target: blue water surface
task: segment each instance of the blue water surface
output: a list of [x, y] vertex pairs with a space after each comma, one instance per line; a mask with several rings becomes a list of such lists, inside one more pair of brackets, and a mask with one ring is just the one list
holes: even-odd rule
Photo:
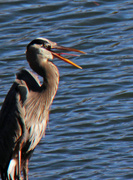
[[78, 69], [57, 59], [53, 61], [59, 69], [60, 75], [60, 82], [58, 91], [51, 108], [50, 118], [46, 134], [36, 148], [29, 164], [29, 180], [37, 179], [38, 180], [78, 180], [118, 180], [133, 179], [133, 49], [133, 3], [131, 0], [115, 1], [99, 0], [95, 1], [83, 0], [64, 0], [50, 1], [36, 0], [32, 1], [20, 0], [1, 0], [0, 3], [0, 96], [0, 107], [7, 93], [15, 79], [15, 74], [22, 68], [29, 68], [25, 55], [26, 46], [32, 40], [37, 37], [44, 37], [56, 42], [61, 45], [76, 48], [84, 51], [88, 54], [77, 57], [69, 57], [74, 62], [83, 67], [83, 69]]

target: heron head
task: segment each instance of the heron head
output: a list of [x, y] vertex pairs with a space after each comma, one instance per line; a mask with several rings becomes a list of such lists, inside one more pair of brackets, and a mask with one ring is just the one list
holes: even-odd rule
[[35, 60], [34, 64], [35, 63], [37, 62], [35, 61], [41, 61], [38, 63], [44, 62], [44, 60], [47, 61], [49, 59], [53, 59], [55, 57], [64, 61], [78, 68], [82, 69], [83, 68], [79, 66], [68, 59], [60, 55], [64, 53], [57, 53], [53, 50], [55, 49], [68, 51], [72, 51], [81, 53], [85, 54], [85, 52], [72, 48], [70, 48], [62, 46], [58, 46], [57, 43], [51, 41], [45, 38], [38, 38], [36, 39], [35, 39], [28, 44], [26, 54], [28, 62], [33, 61], [33, 57]]

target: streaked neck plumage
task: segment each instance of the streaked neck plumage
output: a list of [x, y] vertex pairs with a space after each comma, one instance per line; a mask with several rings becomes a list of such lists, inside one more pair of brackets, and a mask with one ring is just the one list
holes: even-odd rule
[[51, 54], [48, 54], [46, 50], [44, 54], [44, 50], [40, 50], [42, 49], [35, 47], [37, 46], [33, 46], [28, 48], [26, 53], [27, 61], [28, 61], [30, 66], [36, 73], [42, 77], [43, 77], [43, 83], [41, 87], [41, 92], [39, 94], [43, 96], [47, 99], [48, 104], [48, 108], [50, 106], [57, 91], [59, 82], [59, 73], [57, 68], [52, 62], [48, 61], [48, 57], [52, 58], [51, 57]]

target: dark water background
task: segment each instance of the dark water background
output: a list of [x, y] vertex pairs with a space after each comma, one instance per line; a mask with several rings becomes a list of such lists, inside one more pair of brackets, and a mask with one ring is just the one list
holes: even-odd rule
[[58, 60], [53, 61], [58, 66], [60, 73], [60, 83], [58, 92], [51, 108], [50, 119], [45, 138], [43, 138], [37, 147], [30, 161], [29, 168], [29, 179], [46, 180], [118, 180], [133, 179], [133, 1], [131, 0], [100, 0], [95, 2], [86, 0], [52, 0], [48, 1], [42, 0], [3, 0], [0, 1], [0, 107], [9, 89], [15, 78], [15, 73], [24, 67], [29, 68], [28, 64], [25, 57], [25, 46], [32, 40], [37, 37], [45, 37], [62, 45], [75, 47], [88, 53], [79, 57], [73, 57], [70, 59], [82, 66], [82, 70], [78, 69]]

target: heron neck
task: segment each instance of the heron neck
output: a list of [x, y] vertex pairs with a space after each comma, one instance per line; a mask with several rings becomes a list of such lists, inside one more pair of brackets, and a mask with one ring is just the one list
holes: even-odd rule
[[51, 104], [56, 93], [58, 88], [59, 80], [59, 73], [57, 68], [52, 62], [48, 61], [46, 61], [48, 62], [44, 64], [45, 68], [44, 66], [45, 71], [43, 75], [43, 82], [42, 87], [44, 91], [43, 92], [45, 93], [45, 97], [49, 98], [48, 99], [48, 102]]

